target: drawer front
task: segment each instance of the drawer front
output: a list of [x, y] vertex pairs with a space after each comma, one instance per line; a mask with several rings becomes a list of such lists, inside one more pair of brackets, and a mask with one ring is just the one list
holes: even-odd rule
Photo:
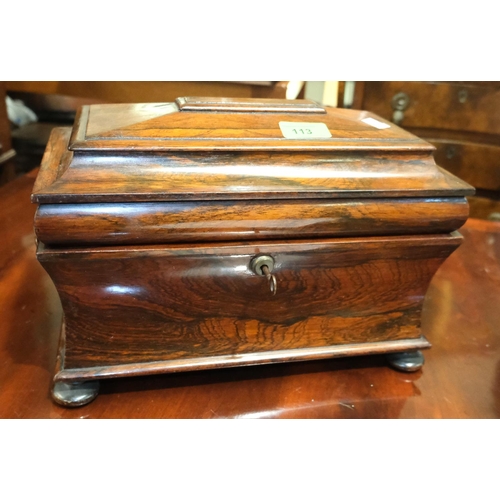
[[395, 110], [393, 100], [397, 94], [404, 93], [409, 98], [404, 106], [402, 119], [399, 123], [403, 128], [412, 127], [441, 129], [453, 131], [459, 131], [488, 134], [500, 134], [500, 88], [494, 85], [490, 87], [468, 83], [394, 82], [365, 82], [362, 107], [392, 121]]
[[[139, 363], [161, 360], [179, 360], [214, 356], [414, 338], [418, 338], [422, 302], [430, 280], [441, 263], [460, 244], [461, 236], [455, 235], [426, 237], [350, 238], [335, 240], [231, 245], [165, 246], [63, 251], [40, 249], [38, 257], [56, 284], [64, 309], [66, 325], [65, 369], [115, 364]], [[268, 278], [253, 273], [250, 264], [254, 256], [269, 255], [275, 260], [276, 295], [271, 294]]]
[[427, 139], [437, 147], [435, 154], [436, 163], [450, 172], [479, 189], [494, 190], [500, 190], [500, 146], [442, 139]]

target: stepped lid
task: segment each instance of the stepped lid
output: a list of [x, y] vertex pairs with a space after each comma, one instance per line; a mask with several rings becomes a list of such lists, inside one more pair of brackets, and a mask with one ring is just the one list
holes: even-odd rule
[[452, 196], [472, 194], [471, 186], [437, 167], [433, 159], [433, 146], [376, 115], [363, 111], [323, 107], [308, 100], [194, 98], [185, 96], [172, 103], [116, 104], [82, 106], [73, 129], [55, 129], [48, 144], [32, 197], [33, 201], [44, 203], [132, 202], [173, 200], [310, 198], [427, 196], [431, 195]]

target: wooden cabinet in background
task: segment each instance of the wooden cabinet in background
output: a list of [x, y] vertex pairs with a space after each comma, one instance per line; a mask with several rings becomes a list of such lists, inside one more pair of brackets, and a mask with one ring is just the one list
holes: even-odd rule
[[0, 84], [0, 185], [4, 184], [15, 177], [15, 169], [13, 161], [15, 155], [15, 151], [12, 148], [10, 125], [8, 118], [5, 99], [6, 95], [5, 87], [2, 81]]
[[[286, 98], [287, 89], [290, 82], [286, 81], [245, 81], [193, 81], [189, 82], [175, 81], [127, 81], [123, 82], [103, 81], [62, 81], [56, 82], [12, 81], [6, 83], [6, 87], [9, 92], [28, 92], [38, 94], [53, 94], [100, 100], [112, 103], [128, 103], [162, 102], [173, 101], [179, 95], [200, 95], [216, 97], [267, 98]], [[302, 90], [298, 97], [304, 94]]]
[[[351, 107], [368, 110], [396, 123], [416, 135], [432, 143], [436, 148], [435, 157], [437, 164], [474, 186], [477, 190], [476, 196], [470, 198], [472, 217], [495, 217], [495, 213], [500, 211], [500, 82], [357, 82]], [[342, 94], [339, 102], [344, 102]]]

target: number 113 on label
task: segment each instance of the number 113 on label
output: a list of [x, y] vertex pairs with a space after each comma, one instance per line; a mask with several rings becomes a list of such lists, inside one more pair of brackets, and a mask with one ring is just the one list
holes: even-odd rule
[[307, 140], [316, 139], [331, 138], [332, 136], [328, 128], [325, 123], [297, 122], [279, 122], [279, 124], [283, 137], [290, 139], [303, 139]]

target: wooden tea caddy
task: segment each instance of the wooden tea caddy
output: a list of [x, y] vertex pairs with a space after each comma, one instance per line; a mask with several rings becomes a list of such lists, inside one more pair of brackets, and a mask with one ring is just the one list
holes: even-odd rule
[[73, 128], [56, 128], [51, 135], [31, 199], [39, 205], [35, 218], [38, 258], [57, 288], [65, 312], [52, 395], [58, 403], [69, 406], [85, 405], [98, 395], [98, 379], [331, 357], [387, 353], [391, 365], [403, 370], [418, 370], [424, 362], [420, 350], [431, 346], [419, 331], [422, 303], [431, 278], [445, 259], [460, 245], [461, 237], [456, 231], [468, 218], [467, 196], [474, 192], [469, 185], [436, 166], [431, 145], [375, 115], [361, 111], [322, 107], [311, 101], [196, 98], [185, 97], [169, 103], [92, 105], [81, 108]]

